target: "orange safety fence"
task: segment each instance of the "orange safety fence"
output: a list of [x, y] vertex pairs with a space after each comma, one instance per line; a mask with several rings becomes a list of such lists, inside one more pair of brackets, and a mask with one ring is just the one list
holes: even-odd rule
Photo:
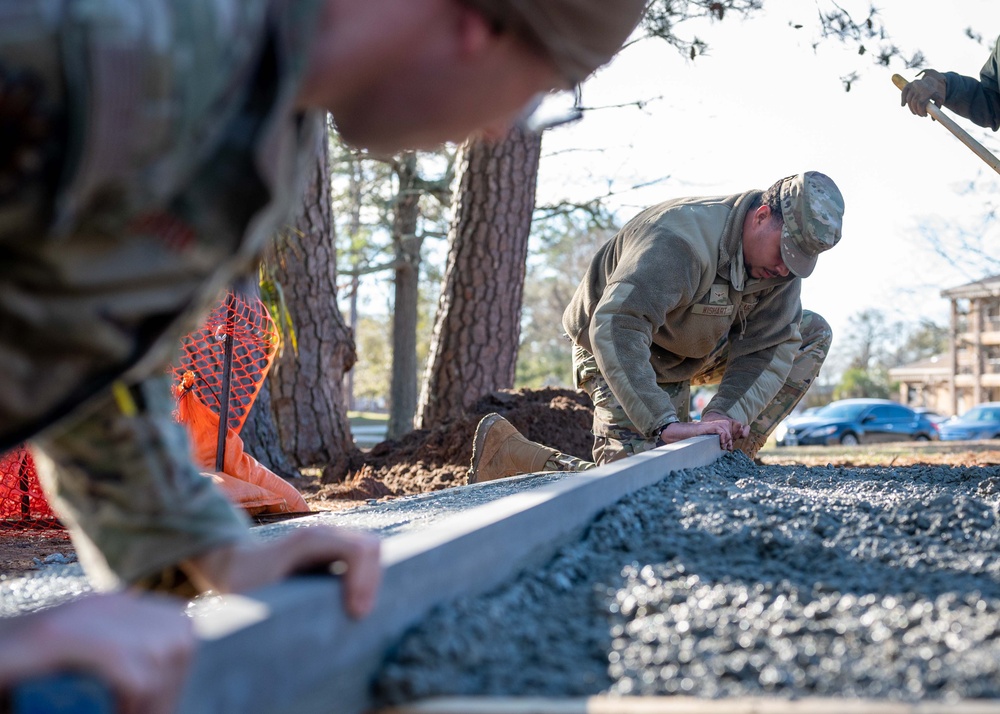
[[[180, 384], [186, 372], [195, 374], [193, 390], [199, 400], [218, 416], [228, 396], [228, 427], [239, 433], [269, 370], [280, 343], [277, 331], [267, 309], [259, 299], [248, 300], [230, 292], [218, 307], [214, 309], [202, 326], [183, 338], [180, 360], [171, 367], [176, 384]], [[231, 361], [228, 393], [224, 388], [227, 344], [231, 346]]]
[[[252, 514], [302, 512], [310, 510], [303, 498], [290, 484], [245, 453], [242, 440], [238, 435], [269, 370], [279, 344], [277, 331], [265, 306], [258, 300], [246, 300], [231, 292], [211, 314], [203, 327], [193, 332], [182, 340], [182, 356], [178, 366], [172, 368], [175, 379], [175, 393], [178, 399], [177, 419], [186, 427], [192, 443], [192, 456], [199, 468], [207, 471], [231, 500]], [[228, 415], [226, 433], [220, 434], [220, 415], [225, 411]], [[223, 459], [218, 458], [219, 448], [223, 448]]]
[[268, 513], [304, 512], [310, 509], [301, 495], [292, 486], [244, 452], [242, 438], [232, 429], [228, 430], [222, 470], [215, 470], [219, 416], [200, 401], [192, 390], [179, 389], [177, 418], [187, 429], [191, 440], [192, 458], [199, 467], [208, 472], [216, 483], [231, 500], [253, 515]]
[[[196, 463], [212, 477], [232, 501], [251, 513], [300, 512], [309, 510], [301, 495], [288, 483], [246, 454], [238, 435], [268, 372], [279, 345], [277, 330], [263, 303], [229, 293], [201, 327], [182, 339], [182, 357], [169, 369], [175, 378], [179, 420], [187, 426]], [[5, 532], [19, 533], [62, 528], [43, 494], [29, 450], [22, 446], [0, 455], [0, 528]], [[229, 414], [222, 469], [215, 468], [219, 439], [219, 413], [226, 407]], [[227, 406], [222, 386], [227, 380], [229, 385]], [[231, 368], [228, 380], [224, 376], [227, 360]], [[231, 336], [231, 350], [227, 358], [226, 348]]]
[[21, 446], [0, 455], [0, 530], [5, 533], [11, 532], [17, 534], [35, 531], [61, 529], [62, 527], [49, 505], [40, 485], [34, 463], [27, 449]]

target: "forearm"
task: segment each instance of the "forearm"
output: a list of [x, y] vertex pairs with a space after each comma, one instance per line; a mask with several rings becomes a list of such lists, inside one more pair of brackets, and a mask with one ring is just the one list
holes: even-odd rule
[[59, 660], [64, 656], [61, 644], [53, 641], [46, 626], [46, 613], [37, 612], [0, 619], [0, 691], [6, 690], [19, 681], [53, 671], [53, 660]]
[[718, 391], [705, 409], [723, 413], [744, 423], [752, 422], [780, 390], [791, 368], [795, 353], [801, 343], [800, 323], [802, 318], [801, 304], [799, 299], [800, 281], [795, 280], [761, 293], [747, 319], [747, 330], [739, 335], [731, 334], [729, 359]]
[[1000, 129], [1000, 90], [995, 84], [991, 87], [976, 79], [953, 72], [946, 72], [944, 76], [948, 85], [944, 103], [945, 107], [981, 126], [996, 130]]
[[641, 369], [631, 370], [624, 368], [622, 364], [613, 359], [604, 359], [598, 354], [595, 358], [613, 394], [633, 426], [647, 437], [656, 437], [665, 426], [679, 421], [676, 410], [667, 393], [657, 385], [655, 374], [647, 361]]
[[606, 303], [602, 300], [592, 320], [590, 336], [596, 362], [609, 387], [633, 425], [646, 436], [655, 437], [664, 426], [678, 420], [675, 409], [668, 395], [657, 385], [656, 376], [649, 359], [649, 348], [652, 326], [641, 318], [615, 312], [617, 307], [613, 300]]
[[16, 617], [0, 625], [0, 688], [5, 689], [25, 679], [64, 672], [81, 672], [97, 677], [114, 691], [118, 710], [129, 713], [168, 714], [174, 711], [194, 650], [195, 640], [190, 620], [183, 614], [183, 601], [172, 598], [139, 597], [117, 593], [84, 597], [45, 611]]
[[791, 343], [735, 359], [727, 366], [726, 373], [715, 396], [711, 399], [705, 410], [724, 414], [743, 423], [751, 423], [780, 390], [790, 369], [795, 347]]
[[141, 388], [141, 408], [136, 414], [125, 414], [110, 396], [45, 434], [37, 443], [36, 462], [53, 504], [70, 528], [85, 568], [101, 587], [114, 586], [117, 582], [134, 583], [208, 551], [250, 537], [245, 517], [232, 506], [210, 480], [197, 472], [190, 460], [186, 433], [172, 418], [174, 404], [165, 375], [145, 382]]

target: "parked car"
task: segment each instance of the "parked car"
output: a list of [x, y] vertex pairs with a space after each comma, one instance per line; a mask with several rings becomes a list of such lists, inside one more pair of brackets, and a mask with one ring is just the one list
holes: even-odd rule
[[775, 432], [777, 446], [845, 444], [850, 445], [895, 441], [916, 440], [926, 441], [939, 439], [938, 426], [926, 417], [916, 413], [913, 409], [888, 400], [880, 399], [846, 399], [832, 402], [809, 416], [795, 420], [788, 420], [778, 427], [785, 433]]
[[918, 414], [924, 415], [933, 422], [939, 424], [949, 419], [950, 418], [938, 412], [926, 407], [913, 407], [913, 410]]
[[799, 423], [808, 421], [818, 412], [824, 407], [814, 406], [793, 412], [778, 424], [773, 433], [778, 446], [788, 445], [785, 442], [789, 428]]
[[976, 406], [959, 416], [939, 424], [940, 436], [942, 440], [971, 440], [1000, 438], [1000, 402], [988, 402]]
[[809, 417], [815, 414], [825, 407], [822, 406], [815, 406], [806, 408], [797, 413], [793, 412], [792, 417], [799, 418], [804, 418]]

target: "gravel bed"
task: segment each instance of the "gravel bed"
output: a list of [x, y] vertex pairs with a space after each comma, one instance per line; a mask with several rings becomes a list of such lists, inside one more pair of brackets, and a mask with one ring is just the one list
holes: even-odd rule
[[760, 466], [735, 453], [708, 467], [671, 474], [662, 482], [631, 495], [597, 519], [581, 541], [561, 549], [551, 562], [484, 597], [464, 599], [436, 611], [402, 641], [383, 668], [375, 690], [381, 704], [399, 703], [429, 696], [464, 695], [584, 696], [594, 694], [647, 695], [682, 694], [713, 698], [748, 695], [869, 697], [905, 701], [1000, 697], [1000, 527], [1000, 470], [996, 467], [919, 466], [899, 468]]

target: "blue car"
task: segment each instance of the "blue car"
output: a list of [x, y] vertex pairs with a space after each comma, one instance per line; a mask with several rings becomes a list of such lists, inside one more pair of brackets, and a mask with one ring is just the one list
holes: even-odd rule
[[978, 405], [959, 416], [939, 424], [940, 436], [941, 440], [969, 440], [992, 439], [1000, 438], [1000, 402], [990, 402]]
[[913, 409], [885, 399], [846, 399], [832, 402], [809, 416], [783, 422], [775, 431], [777, 446], [814, 445], [852, 445], [911, 440], [926, 441], [939, 439], [938, 426], [926, 417], [916, 413]]

